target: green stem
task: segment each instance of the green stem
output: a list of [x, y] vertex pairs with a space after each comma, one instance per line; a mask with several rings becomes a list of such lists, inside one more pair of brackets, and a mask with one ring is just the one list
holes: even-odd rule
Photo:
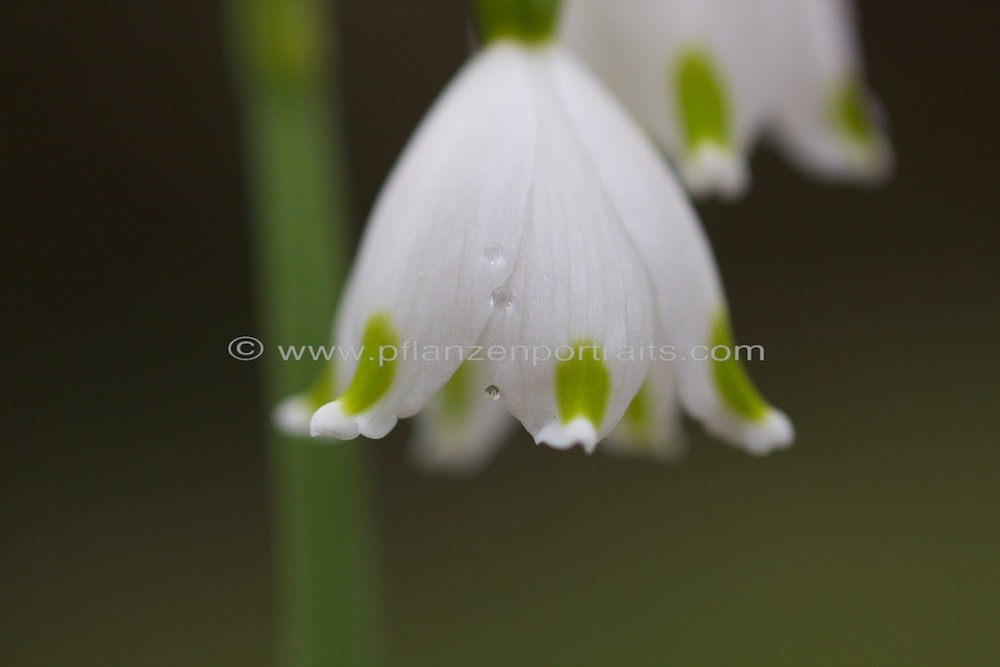
[[[350, 247], [344, 167], [332, 85], [331, 19], [322, 0], [226, 0], [235, 67], [239, 76], [253, 214], [259, 314], [265, 345], [308, 344], [327, 341], [333, 308], [345, 271], [345, 248]], [[279, 644], [283, 665], [368, 665], [377, 663], [376, 590], [363, 451], [355, 446], [332, 446], [273, 435], [271, 449], [280, 627]], [[323, 370], [315, 364], [282, 362], [277, 354], [264, 354], [267, 406], [308, 386]]]

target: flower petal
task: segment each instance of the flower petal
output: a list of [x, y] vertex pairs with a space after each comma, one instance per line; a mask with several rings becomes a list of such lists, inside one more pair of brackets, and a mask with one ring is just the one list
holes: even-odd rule
[[855, 24], [851, 4], [843, 0], [791, 0], [782, 5], [782, 20], [773, 24], [770, 38], [780, 51], [775, 66], [780, 78], [774, 112], [777, 120], [774, 130], [775, 138], [789, 156], [804, 168], [828, 178], [878, 182], [887, 177], [892, 170], [893, 160], [892, 150], [883, 130], [882, 113], [878, 103], [865, 83], [860, 48], [853, 30]]
[[650, 131], [678, 166], [686, 185], [695, 195], [718, 194], [731, 198], [744, 192], [750, 180], [745, 156], [760, 127], [770, 91], [766, 69], [759, 60], [747, 57], [748, 51], [768, 48], [754, 41], [754, 32], [768, 18], [758, 2], [694, 0], [568, 0], [559, 32], [563, 40], [601, 77]]
[[297, 394], [284, 399], [275, 406], [271, 414], [273, 427], [279, 432], [292, 437], [308, 437], [310, 433], [310, 426], [312, 415], [319, 406], [313, 406], [305, 394]]
[[590, 138], [572, 133], [567, 127], [566, 101], [553, 92], [562, 57], [555, 49], [537, 53], [540, 63], [535, 81], [539, 120], [539, 141], [532, 194], [524, 237], [510, 277], [495, 298], [497, 306], [483, 336], [495, 384], [508, 407], [537, 440], [562, 449], [579, 443], [589, 452], [617, 424], [645, 377], [648, 361], [619, 359], [618, 351], [639, 348], [651, 340], [653, 317], [651, 288], [638, 254], [617, 219], [618, 209], [601, 184], [601, 172], [592, 164], [582, 143]]
[[[573, 131], [586, 140], [587, 161], [599, 172], [599, 183], [616, 206], [616, 220], [620, 221], [651, 276], [663, 337], [678, 353], [675, 369], [681, 400], [687, 411], [705, 424], [709, 431], [755, 452], [762, 452], [791, 443], [793, 429], [785, 416], [759, 398], [749, 382], [740, 383], [739, 364], [735, 360], [720, 372], [717, 363], [696, 360], [694, 352], [701, 347], [711, 348], [720, 336], [720, 322], [726, 323], [726, 306], [721, 284], [707, 240], [689, 203], [656, 153], [614, 100], [605, 95], [596, 82], [567, 58], [558, 63], [557, 89], [569, 112]], [[753, 396], [763, 409], [755, 413], [741, 408]]]
[[384, 436], [400, 418], [415, 414], [454, 372], [464, 358], [461, 350], [475, 343], [492, 312], [491, 293], [509, 278], [513, 254], [519, 245], [532, 179], [536, 137], [535, 112], [528, 78], [529, 54], [516, 46], [499, 43], [476, 56], [453, 81], [424, 119], [393, 171], [377, 201], [338, 316], [335, 339], [342, 348], [352, 351], [337, 367], [337, 388], [345, 393], [313, 415], [312, 433], [350, 439], [359, 433], [376, 438]]
[[487, 392], [489, 385], [489, 365], [483, 360], [466, 360], [452, 377], [416, 417], [416, 430], [410, 446], [410, 452], [417, 465], [425, 469], [456, 474], [471, 474], [477, 472], [491, 460], [501, 444], [510, 434], [515, 422], [501, 402]]
[[335, 369], [333, 364], [327, 364], [321, 371], [319, 376], [309, 389], [284, 399], [275, 406], [271, 413], [272, 425], [278, 431], [288, 436], [295, 437], [308, 437], [310, 433], [310, 424], [312, 417], [316, 410], [335, 398], [332, 394], [334, 381]]
[[658, 344], [650, 349], [654, 355], [646, 380], [630, 404], [621, 422], [600, 446], [602, 451], [629, 456], [646, 456], [667, 461], [678, 460], [687, 450], [687, 441], [681, 428], [680, 404], [678, 400], [672, 347]]

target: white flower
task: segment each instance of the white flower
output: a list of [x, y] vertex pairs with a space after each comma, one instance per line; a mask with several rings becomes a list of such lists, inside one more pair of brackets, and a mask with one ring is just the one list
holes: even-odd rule
[[[793, 433], [787, 417], [761, 400], [737, 362], [680, 361], [692, 349], [730, 343], [725, 301], [709, 245], [690, 206], [660, 157], [618, 103], [591, 77], [555, 46], [498, 40], [483, 50], [458, 74], [418, 128], [377, 200], [338, 315], [333, 339], [343, 349], [365, 349], [359, 360], [338, 361], [334, 381], [337, 399], [320, 407], [311, 418], [312, 434], [343, 439], [385, 436], [400, 419], [422, 412], [417, 454], [423, 462], [461, 468], [482, 464], [506, 433], [506, 407], [539, 442], [563, 449], [580, 443], [589, 453], [608, 435], [610, 444], [665, 456], [672, 452], [678, 401], [712, 432], [757, 454], [789, 444]], [[299, 397], [278, 410], [287, 427], [300, 419], [308, 402]], [[651, 351], [670, 346], [678, 352], [676, 361], [651, 361]], [[458, 350], [480, 359], [463, 363]]]
[[759, 136], [768, 132], [793, 160], [818, 175], [836, 180], [879, 181], [891, 170], [892, 152], [880, 126], [881, 114], [864, 81], [864, 70], [854, 32], [851, 5], [843, 0], [567, 0], [559, 37], [601, 76], [652, 133], [678, 167], [687, 187], [696, 195], [715, 193], [729, 198], [743, 193], [748, 183], [747, 155]]

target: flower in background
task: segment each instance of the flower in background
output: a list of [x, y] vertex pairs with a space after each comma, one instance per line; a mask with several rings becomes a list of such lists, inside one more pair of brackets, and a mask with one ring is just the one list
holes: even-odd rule
[[559, 37], [611, 87], [666, 150], [694, 195], [718, 194], [729, 199], [744, 193], [749, 181], [747, 161], [751, 147], [762, 134], [769, 134], [798, 165], [826, 179], [874, 183], [884, 178], [892, 168], [892, 152], [882, 127], [881, 114], [864, 78], [864, 68], [853, 28], [852, 6], [845, 0], [567, 0]]
[[[545, 6], [539, 1], [487, 0], [480, 2], [487, 44], [458, 74], [421, 123], [378, 197], [338, 315], [334, 339], [341, 348], [364, 353], [337, 359], [332, 391], [288, 400], [278, 411], [279, 423], [294, 428], [322, 396], [337, 396], [311, 415], [313, 436], [382, 438], [403, 418], [420, 413], [415, 452], [427, 464], [463, 469], [483, 464], [507, 434], [512, 413], [539, 443], [562, 449], [578, 444], [591, 453], [605, 437], [611, 449], [668, 456], [675, 450], [678, 403], [713, 433], [757, 454], [790, 444], [793, 428], [786, 417], [760, 397], [737, 359], [698, 361], [687, 352], [732, 344], [725, 299], [708, 242], [688, 201], [655, 149], [611, 94], [549, 39], [555, 13], [490, 16], [490, 8], [501, 5]], [[468, 361], [451, 349], [479, 353]], [[661, 357], [662, 349], [676, 350], [676, 358]]]

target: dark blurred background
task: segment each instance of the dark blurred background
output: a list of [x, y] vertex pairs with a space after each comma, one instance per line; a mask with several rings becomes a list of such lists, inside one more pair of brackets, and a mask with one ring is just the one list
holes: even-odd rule
[[[704, 436], [693, 424], [689, 458], [673, 467], [549, 451], [520, 434], [483, 475], [464, 481], [418, 474], [404, 456], [405, 425], [385, 441], [347, 443], [368, 451], [382, 579], [387, 650], [393, 664], [964, 665], [1000, 665], [1000, 472], [997, 254], [999, 250], [998, 101], [1000, 2], [873, 0], [859, 6], [870, 77], [891, 115], [900, 168], [889, 186], [869, 191], [816, 184], [765, 149], [755, 157], [753, 193], [738, 206], [701, 209], [725, 277], [740, 339], [767, 346], [767, 360], [750, 368], [765, 393], [795, 419], [799, 439], [792, 450], [760, 461]], [[0, 440], [0, 663], [6, 665], [269, 665], [274, 653], [265, 434], [257, 366], [229, 359], [226, 342], [255, 330], [241, 130], [219, 8], [214, 2], [0, 1], [0, 270], [3, 413]], [[363, 221], [377, 189], [417, 120], [469, 52], [468, 7], [458, 0], [347, 0], [336, 4], [355, 221]]]

